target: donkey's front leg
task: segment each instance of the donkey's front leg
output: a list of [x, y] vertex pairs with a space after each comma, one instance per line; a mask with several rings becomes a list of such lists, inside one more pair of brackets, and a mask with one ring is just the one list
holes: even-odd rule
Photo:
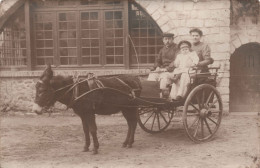
[[89, 113], [88, 114], [88, 118], [87, 116], [88, 122], [89, 130], [92, 136], [93, 140], [94, 147], [93, 152], [93, 154], [97, 154], [98, 152], [99, 144], [97, 136], [97, 128], [95, 120], [95, 116], [94, 111]]
[[85, 115], [81, 116], [82, 123], [85, 136], [85, 145], [83, 151], [84, 152], [85, 152], [89, 151], [90, 141], [89, 129], [87, 121], [87, 117], [88, 116]]

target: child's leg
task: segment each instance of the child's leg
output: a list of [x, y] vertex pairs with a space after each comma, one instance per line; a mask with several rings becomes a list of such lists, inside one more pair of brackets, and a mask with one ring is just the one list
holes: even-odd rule
[[179, 79], [180, 85], [178, 86], [180, 86], [177, 93], [177, 96], [181, 96], [183, 98], [185, 95], [187, 91], [187, 87], [190, 82], [189, 74], [185, 73], [182, 73], [180, 80]]
[[159, 79], [160, 77], [159, 81], [160, 79], [160, 89], [167, 89], [167, 85], [170, 84], [169, 75], [171, 73], [167, 72], [163, 72], [162, 74], [161, 72]]

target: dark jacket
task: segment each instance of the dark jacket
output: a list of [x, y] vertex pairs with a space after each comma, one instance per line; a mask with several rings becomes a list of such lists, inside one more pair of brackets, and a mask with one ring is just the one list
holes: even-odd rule
[[158, 67], [163, 68], [169, 69], [169, 65], [174, 61], [178, 52], [178, 49], [177, 44], [173, 43], [174, 44], [171, 44], [168, 48], [165, 46], [160, 50], [158, 56], [157, 56], [155, 61], [154, 68]]

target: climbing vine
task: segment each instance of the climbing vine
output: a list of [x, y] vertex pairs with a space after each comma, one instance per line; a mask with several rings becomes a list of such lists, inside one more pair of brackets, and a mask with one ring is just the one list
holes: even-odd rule
[[259, 0], [231, 0], [231, 24], [237, 24], [239, 19], [241, 18], [244, 22], [246, 17], [250, 17], [252, 21], [252, 23], [257, 24], [259, 13]]

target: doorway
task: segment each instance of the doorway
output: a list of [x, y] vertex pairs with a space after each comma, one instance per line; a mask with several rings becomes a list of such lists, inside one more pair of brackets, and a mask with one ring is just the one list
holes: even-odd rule
[[239, 47], [235, 51], [231, 56], [230, 73], [230, 112], [260, 112], [260, 43], [248, 43]]

